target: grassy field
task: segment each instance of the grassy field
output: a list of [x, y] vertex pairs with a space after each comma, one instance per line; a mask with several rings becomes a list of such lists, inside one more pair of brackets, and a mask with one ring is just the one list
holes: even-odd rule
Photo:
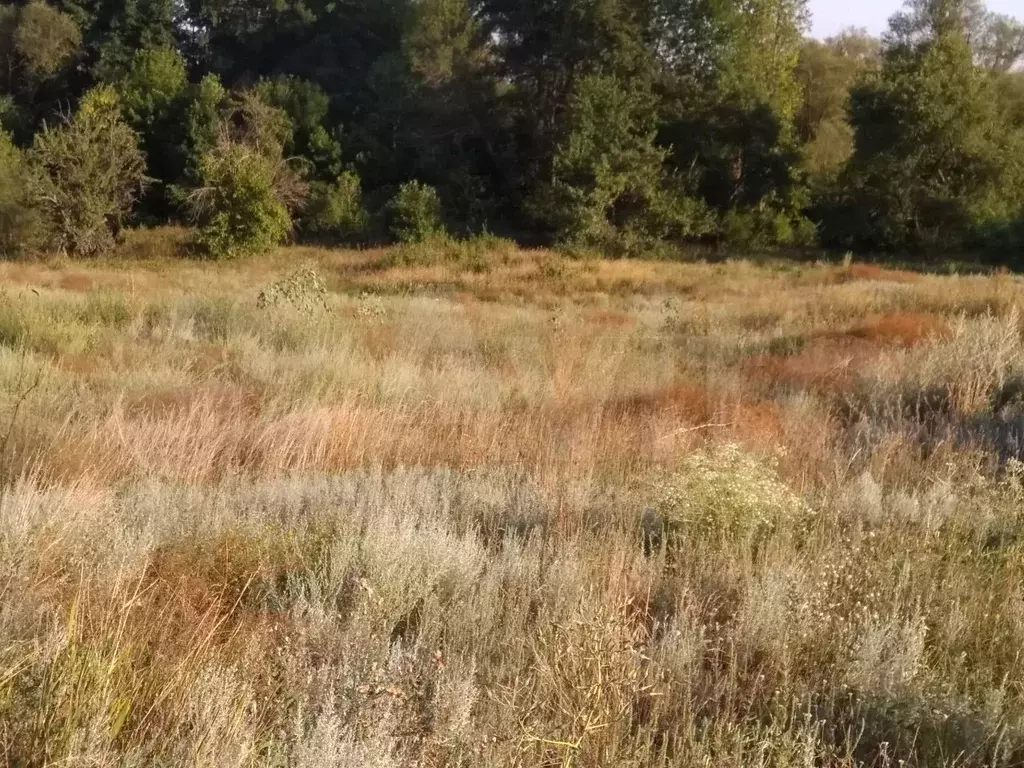
[[935, 277], [859, 265], [573, 261], [493, 243], [434, 253], [425, 248], [355, 253], [293, 248], [263, 259], [223, 264], [166, 259], [0, 265], [0, 753], [10, 766], [708, 766], [1024, 766], [1024, 410], [1023, 282], [1007, 275]]

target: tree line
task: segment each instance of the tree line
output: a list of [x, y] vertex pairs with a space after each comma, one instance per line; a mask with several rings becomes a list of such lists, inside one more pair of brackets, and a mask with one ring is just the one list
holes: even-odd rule
[[327, 243], [373, 243], [492, 233], [535, 244], [556, 244], [619, 256], [670, 255], [695, 242], [745, 250], [803, 246], [906, 253], [985, 251], [1007, 260], [1024, 249], [1024, 23], [988, 12], [980, 0], [908, 0], [880, 40], [855, 29], [823, 42], [809, 40], [807, 0], [35, 0], [0, 3], [0, 251], [10, 254], [40, 249], [87, 255], [104, 252], [128, 224], [194, 223], [200, 248], [217, 257], [262, 250], [293, 237]]

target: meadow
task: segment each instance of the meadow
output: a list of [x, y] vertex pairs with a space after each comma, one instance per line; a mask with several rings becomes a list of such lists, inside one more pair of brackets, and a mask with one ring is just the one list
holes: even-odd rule
[[524, 251], [498, 241], [359, 252], [292, 247], [240, 262], [208, 262], [149, 255], [176, 236], [160, 231], [128, 241], [121, 259], [0, 263], [0, 751], [9, 766], [468, 766], [1004, 767], [1024, 765], [1024, 317], [1024, 282], [1008, 274], [927, 275], [864, 264], [572, 260], [550, 251]]

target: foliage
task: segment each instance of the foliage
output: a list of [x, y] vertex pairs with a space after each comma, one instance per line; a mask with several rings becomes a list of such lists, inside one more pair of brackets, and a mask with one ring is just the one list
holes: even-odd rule
[[402, 185], [387, 206], [386, 214], [389, 234], [399, 243], [413, 243], [426, 241], [444, 235], [443, 213], [440, 198], [433, 187], [418, 181], [411, 181]]
[[110, 247], [119, 233], [146, 184], [145, 159], [140, 149], [138, 136], [121, 117], [117, 94], [112, 88], [101, 88], [90, 92], [82, 102], [74, 116], [65, 118], [57, 126], [48, 126], [38, 134], [27, 156], [29, 171], [28, 198], [41, 217], [46, 246], [54, 251], [92, 257]]
[[287, 116], [290, 123], [289, 135], [283, 149], [288, 156], [301, 156], [311, 163], [317, 175], [330, 175], [339, 173], [341, 165], [341, 146], [339, 140], [327, 127], [329, 123], [330, 101], [325, 91], [314, 83], [291, 76], [280, 76], [270, 80], [264, 80], [257, 87], [255, 93], [261, 101], [279, 109]]
[[329, 310], [327, 299], [328, 292], [323, 278], [310, 265], [305, 265], [282, 279], [272, 284], [260, 292], [257, 298], [257, 307], [262, 309], [285, 306], [289, 306], [303, 314], [310, 315]]
[[[24, 6], [5, 6], [0, 9], [0, 58], [4, 63], [2, 77], [12, 78], [15, 74], [29, 83], [38, 84], [54, 76], [68, 64], [77, 51], [81, 43], [81, 33], [71, 17], [41, 0], [33, 0]], [[15, 85], [9, 81], [8, 87]]]
[[225, 138], [203, 156], [199, 170], [202, 186], [191, 193], [188, 199], [188, 206], [193, 220], [199, 227], [198, 243], [214, 258], [232, 258], [266, 251], [283, 242], [291, 231], [292, 221], [288, 207], [278, 194], [277, 187], [280, 161], [268, 156], [252, 145]]
[[806, 524], [814, 515], [803, 500], [780, 480], [775, 466], [769, 461], [754, 457], [735, 444], [725, 444], [692, 454], [685, 459], [677, 472], [658, 481], [653, 492], [658, 513], [664, 521], [675, 546], [684, 547], [689, 539], [707, 538], [715, 542], [725, 539], [753, 540], [760, 539], [778, 528]]
[[796, 77], [802, 91], [802, 105], [796, 119], [796, 127], [801, 141], [805, 144], [806, 165], [812, 181], [819, 186], [834, 181], [853, 153], [854, 131], [848, 120], [849, 95], [852, 88], [867, 72], [878, 66], [880, 55], [878, 42], [862, 33], [853, 30], [824, 42], [810, 41], [804, 44], [796, 71]]
[[221, 125], [221, 116], [227, 104], [228, 93], [217, 76], [208, 74], [196, 85], [190, 89], [189, 103], [186, 109], [185, 128], [186, 177], [194, 178], [198, 172], [202, 157], [216, 146]]
[[130, 68], [118, 85], [123, 114], [128, 122], [140, 135], [147, 158], [149, 177], [165, 184], [153, 186], [145, 203], [149, 212], [158, 217], [166, 218], [170, 204], [163, 186], [181, 177], [186, 165], [186, 125], [180, 117], [186, 105], [189, 86], [186, 63], [178, 51], [170, 47], [138, 50], [132, 60]]
[[293, 229], [292, 212], [302, 207], [306, 200], [308, 189], [301, 172], [284, 155], [284, 146], [290, 135], [290, 125], [286, 114], [281, 110], [265, 103], [253, 92], [244, 92], [228, 105], [220, 119], [216, 144], [202, 155], [196, 174], [199, 186], [187, 195], [186, 204], [193, 222], [199, 226], [198, 240], [201, 247], [213, 258], [229, 258], [266, 251], [284, 241]]
[[155, 133], [158, 128], [166, 129], [167, 125], [158, 125], [166, 120], [172, 109], [176, 108], [188, 85], [188, 74], [185, 60], [179, 52], [172, 48], [144, 49], [136, 52], [129, 71], [121, 83], [119, 89], [123, 113], [128, 121], [141, 133]]
[[[21, 148], [96, 87], [111, 85], [120, 93], [124, 120], [138, 134], [152, 183], [136, 206], [136, 219], [152, 226], [177, 222], [185, 189], [201, 186], [202, 159], [221, 144], [222, 129], [312, 182], [313, 204], [304, 226], [309, 233], [346, 241], [363, 237], [361, 194], [382, 233], [388, 231], [388, 200], [410, 181], [427, 182], [444, 202], [444, 226], [460, 239], [493, 230], [533, 245], [566, 245], [623, 256], [670, 254], [688, 242], [754, 249], [811, 242], [857, 249], [972, 248], [1003, 241], [1021, 217], [1015, 136], [1024, 129], [1024, 22], [987, 11], [982, 0], [907, 0], [881, 41], [853, 29], [825, 42], [808, 40], [809, 0], [347, 0], [341, 3], [324, 0], [21, 0], [0, 5], [0, 125]], [[339, 180], [345, 170], [358, 176], [359, 188]]]
[[972, 54], [961, 27], [943, 17], [933, 20], [936, 35], [914, 45], [905, 41], [917, 39], [904, 30], [888, 50], [882, 70], [854, 91], [850, 116], [856, 133], [855, 151], [843, 180], [843, 205], [853, 211], [848, 220], [832, 224], [833, 235], [851, 244], [880, 248], [912, 249], [962, 247], [982, 220], [1012, 218], [1024, 208], [1024, 187], [1016, 158], [1019, 133], [1006, 123], [990, 78], [972, 66]]
[[12, 142], [8, 135], [0, 131], [0, 257], [13, 257], [32, 250], [38, 239], [38, 217], [29, 204], [27, 171], [22, 154]]
[[343, 242], [351, 242], [365, 236], [369, 222], [369, 215], [364, 204], [360, 179], [353, 171], [346, 171], [340, 175], [333, 184], [317, 182], [310, 185], [310, 196], [308, 205], [301, 222], [303, 230], [318, 237]]

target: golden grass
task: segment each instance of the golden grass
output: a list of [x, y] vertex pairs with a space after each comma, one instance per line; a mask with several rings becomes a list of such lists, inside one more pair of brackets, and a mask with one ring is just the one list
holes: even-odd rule
[[[569, 261], [553, 253], [502, 249], [462, 256], [286, 249], [261, 259], [223, 265], [172, 259], [181, 232], [135, 234], [123, 256], [93, 263], [0, 263], [0, 753], [4, 765], [385, 766], [1012, 766], [1024, 764], [1024, 530], [1021, 526], [1024, 356], [1019, 312], [1024, 286], [1012, 276], [934, 277], [861, 265]], [[327, 311], [257, 307], [258, 293], [306, 262], [325, 278]]]

